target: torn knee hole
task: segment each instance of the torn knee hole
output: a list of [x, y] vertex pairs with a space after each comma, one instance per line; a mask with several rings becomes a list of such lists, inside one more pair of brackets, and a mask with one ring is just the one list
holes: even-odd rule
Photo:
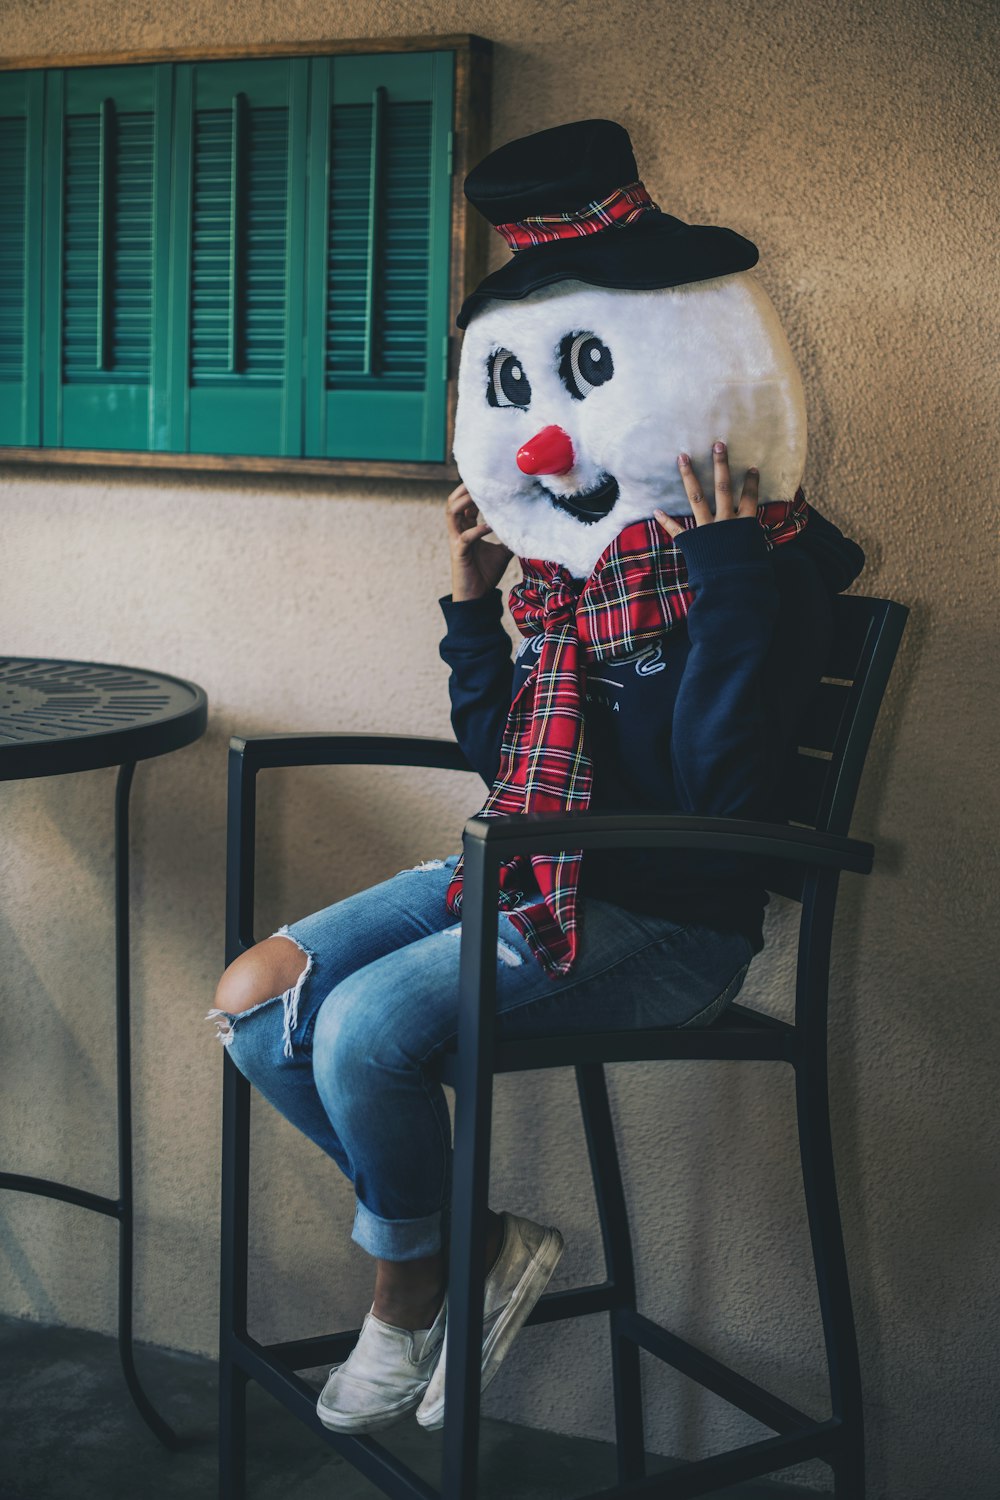
[[206, 1014], [205, 1019], [214, 1019], [216, 1023], [216, 1038], [226, 1047], [231, 1046], [234, 1034], [234, 1023], [236, 1015], [226, 1012], [214, 1006]]
[[281, 993], [265, 997], [256, 1003], [237, 1011], [229, 1011], [215, 1006], [207, 1012], [205, 1019], [215, 1019], [218, 1039], [227, 1048], [232, 1044], [236, 1023], [270, 1005], [280, 999], [283, 1006], [283, 1053], [285, 1057], [292, 1057], [291, 1034], [297, 1024], [299, 1004], [302, 987], [313, 966], [314, 957], [289, 931], [286, 924], [271, 936], [287, 938], [305, 957], [305, 965], [293, 983]]
[[286, 923], [272, 936], [282, 936], [294, 943], [304, 955], [306, 960], [304, 967], [295, 982], [282, 995], [284, 1011], [283, 1042], [283, 1052], [286, 1057], [292, 1057], [292, 1047], [291, 1034], [297, 1024], [299, 1003], [302, 987], [313, 967], [314, 957], [289, 931]]

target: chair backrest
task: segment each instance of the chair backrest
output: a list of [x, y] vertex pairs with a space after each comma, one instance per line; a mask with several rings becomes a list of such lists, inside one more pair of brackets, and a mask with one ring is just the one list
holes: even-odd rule
[[[830, 655], [816, 694], [806, 714], [786, 769], [784, 812], [789, 823], [847, 836], [865, 758], [909, 611], [906, 607], [893, 601], [854, 595], [839, 595], [833, 603], [834, 633]], [[800, 900], [802, 879], [790, 870], [776, 870], [768, 878], [769, 889]]]

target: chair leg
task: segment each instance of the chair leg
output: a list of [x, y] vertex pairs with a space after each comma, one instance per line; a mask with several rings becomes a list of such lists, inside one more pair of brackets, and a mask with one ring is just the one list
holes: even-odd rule
[[484, 1268], [488, 1202], [493, 1074], [486, 1070], [479, 1076], [472, 1058], [456, 1089], [453, 1172], [450, 1218], [451, 1224], [448, 1272], [447, 1349], [445, 1380], [445, 1416], [441, 1500], [474, 1500], [478, 1493], [478, 1469], [484, 1297]]
[[220, 1364], [219, 1453], [219, 1500], [243, 1500], [246, 1493], [246, 1392], [248, 1378], [227, 1354], [222, 1354]]
[[836, 1500], [865, 1500], [865, 1477], [863, 1410], [859, 1358], [836, 1185], [829, 1114], [825, 1058], [821, 1064], [800, 1061], [795, 1071], [801, 1164], [829, 1370], [833, 1415], [843, 1422], [841, 1450], [833, 1463]]
[[222, 1207], [220, 1283], [219, 1500], [244, 1500], [246, 1489], [246, 1375], [233, 1359], [232, 1340], [246, 1333], [248, 1272], [250, 1084], [227, 1055], [223, 1056]]
[[834, 1488], [832, 1492], [835, 1500], [865, 1500], [865, 1469], [863, 1445], [860, 1440], [855, 1444], [845, 1445], [844, 1455], [833, 1463]]
[[[576, 1066], [576, 1077], [599, 1218], [607, 1275], [616, 1290], [616, 1306], [636, 1310], [634, 1266], [628, 1218], [603, 1065], [595, 1063]], [[645, 1471], [641, 1378], [638, 1346], [618, 1331], [615, 1309], [611, 1313], [611, 1348], [618, 1477], [621, 1483], [644, 1477]]]

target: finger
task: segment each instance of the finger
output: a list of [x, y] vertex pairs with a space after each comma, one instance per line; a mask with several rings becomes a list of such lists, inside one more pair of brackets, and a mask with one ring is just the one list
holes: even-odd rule
[[465, 485], [461, 484], [449, 494], [446, 503], [446, 514], [455, 515], [474, 503], [470, 493]]
[[698, 526], [704, 525], [712, 520], [711, 508], [702, 491], [688, 454], [682, 452], [678, 457], [678, 463], [686, 495]]
[[758, 503], [759, 483], [759, 470], [751, 466], [746, 473], [737, 514], [740, 517], [751, 517], [756, 515]]
[[470, 522], [475, 520], [475, 514], [464, 511], [455, 514], [449, 510], [446, 514], [446, 524], [448, 533], [451, 540], [459, 539]]
[[680, 534], [683, 529], [675, 519], [665, 514], [662, 510], [654, 509], [653, 516], [662, 529], [672, 538]]
[[735, 514], [732, 486], [726, 445], [718, 440], [713, 446], [713, 457], [715, 500], [715, 519], [719, 520], [733, 518]]
[[446, 504], [446, 521], [449, 531], [454, 535], [459, 534], [465, 524], [475, 520], [478, 511], [475, 503], [465, 486], [461, 485], [449, 495]]
[[463, 548], [468, 549], [485, 536], [491, 533], [492, 529], [488, 523], [482, 523], [462, 531], [459, 535], [458, 540]]

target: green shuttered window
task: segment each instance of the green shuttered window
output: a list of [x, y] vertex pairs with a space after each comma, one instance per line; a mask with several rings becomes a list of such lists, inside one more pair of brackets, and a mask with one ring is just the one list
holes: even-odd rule
[[0, 446], [430, 463], [446, 463], [456, 53], [444, 51], [191, 60], [0, 72]]

